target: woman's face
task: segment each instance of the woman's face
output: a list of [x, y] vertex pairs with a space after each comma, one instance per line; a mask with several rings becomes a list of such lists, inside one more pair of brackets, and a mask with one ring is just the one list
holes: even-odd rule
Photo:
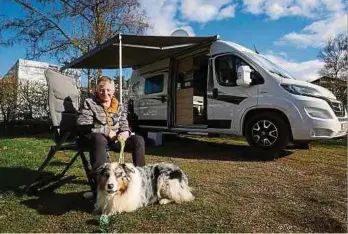
[[102, 82], [99, 86], [98, 92], [98, 96], [101, 101], [103, 102], [107, 102], [111, 101], [112, 98], [114, 94], [114, 88], [110, 83], [106, 82]]

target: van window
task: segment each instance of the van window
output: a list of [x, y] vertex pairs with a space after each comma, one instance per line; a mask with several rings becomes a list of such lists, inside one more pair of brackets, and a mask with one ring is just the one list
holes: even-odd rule
[[232, 55], [225, 55], [223, 56], [217, 57], [215, 60], [215, 69], [218, 83], [223, 86], [237, 86], [236, 82], [237, 80], [237, 72], [239, 67], [242, 66], [248, 65], [241, 59]]
[[148, 94], [159, 93], [163, 91], [163, 85], [164, 75], [162, 74], [160, 75], [155, 76], [147, 78], [146, 77], [145, 84], [145, 94]]

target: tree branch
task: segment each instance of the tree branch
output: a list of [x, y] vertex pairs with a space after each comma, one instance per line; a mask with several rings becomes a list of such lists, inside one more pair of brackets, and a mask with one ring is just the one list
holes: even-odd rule
[[[83, 12], [83, 10], [78, 10], [78, 15], [85, 19], [92, 27], [92, 20], [87, 17]], [[76, 10], [74, 7], [75, 6], [70, 4], [71, 1], [65, 0], [59, 0], [63, 3], [72, 9], [73, 11]], [[80, 5], [82, 2], [82, 1], [78, 1]], [[85, 7], [88, 7], [86, 6], [88, 5], [84, 4]]]
[[56, 30], [58, 30], [61, 34], [62, 35], [76, 47], [81, 50], [81, 49], [78, 45], [74, 45], [73, 41], [67, 33], [55, 22], [50, 18], [32, 6], [27, 3], [23, 1], [17, 0], [13, 0], [17, 3], [21, 5], [27, 9], [41, 16], [47, 20], [48, 22], [54, 26]]

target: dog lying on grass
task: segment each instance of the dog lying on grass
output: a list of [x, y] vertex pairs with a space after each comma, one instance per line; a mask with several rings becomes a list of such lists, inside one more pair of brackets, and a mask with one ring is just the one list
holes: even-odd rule
[[183, 171], [175, 165], [162, 163], [147, 165], [143, 167], [136, 167], [131, 164], [108, 163], [98, 169], [99, 181], [97, 191], [97, 197], [95, 206], [96, 210], [106, 215], [112, 215], [123, 212], [131, 212], [137, 209], [157, 202], [160, 204], [166, 204], [171, 202], [180, 203], [194, 200], [194, 197], [189, 186], [187, 177]]

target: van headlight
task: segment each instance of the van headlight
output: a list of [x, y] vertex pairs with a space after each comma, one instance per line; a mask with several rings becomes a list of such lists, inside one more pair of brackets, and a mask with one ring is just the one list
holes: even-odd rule
[[329, 111], [326, 111], [328, 110], [312, 107], [305, 107], [305, 110], [307, 114], [311, 117], [325, 119], [329, 119], [333, 118]]
[[321, 95], [316, 89], [304, 86], [296, 85], [290, 85], [284, 84], [280, 86], [285, 89], [285, 90], [291, 93], [296, 95], [309, 96], [316, 97], [320, 97]]

